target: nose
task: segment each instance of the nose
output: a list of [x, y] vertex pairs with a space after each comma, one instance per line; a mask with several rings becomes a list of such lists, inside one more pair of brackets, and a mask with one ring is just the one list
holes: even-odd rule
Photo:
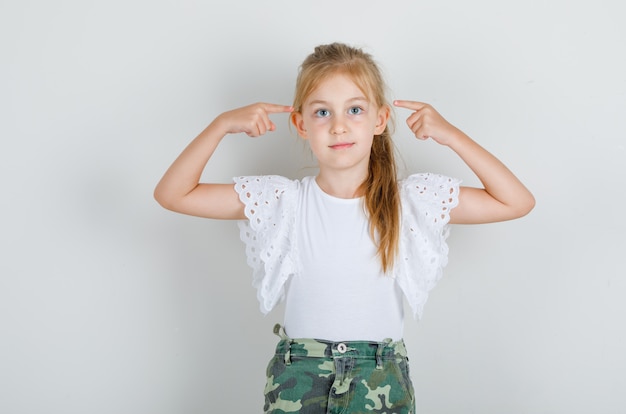
[[334, 121], [331, 126], [331, 134], [334, 135], [339, 135], [345, 133], [346, 131], [345, 123], [342, 121], [344, 120], [339, 117], [335, 117]]

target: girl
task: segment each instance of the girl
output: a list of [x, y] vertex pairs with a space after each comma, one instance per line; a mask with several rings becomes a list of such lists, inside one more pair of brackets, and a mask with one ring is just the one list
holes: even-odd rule
[[[267, 370], [265, 413], [414, 412], [414, 397], [403, 340], [403, 296], [416, 316], [420, 317], [429, 292], [440, 277], [447, 260], [447, 223], [485, 223], [519, 218], [534, 208], [534, 197], [501, 162], [441, 116], [429, 104], [403, 100], [394, 100], [393, 105], [412, 111], [406, 122], [418, 140], [432, 139], [456, 152], [478, 177], [485, 188], [461, 187], [456, 179], [433, 174], [416, 174], [398, 182], [389, 125], [391, 108], [385, 97], [385, 86], [378, 67], [370, 55], [347, 45], [335, 43], [316, 47], [300, 67], [293, 106], [259, 103], [221, 113], [177, 158], [155, 188], [155, 198], [163, 207], [177, 212], [210, 218], [241, 220], [239, 224], [263, 312], [268, 313], [278, 301], [285, 299], [284, 323], [274, 329], [281, 338]], [[320, 166], [318, 175], [294, 181], [280, 176], [236, 177], [233, 184], [199, 183], [201, 172], [225, 135], [242, 132], [254, 138], [276, 129], [269, 116], [287, 112], [300, 137], [307, 141]]]

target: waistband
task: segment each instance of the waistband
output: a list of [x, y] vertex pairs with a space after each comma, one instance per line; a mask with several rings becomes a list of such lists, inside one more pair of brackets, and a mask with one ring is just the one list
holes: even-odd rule
[[377, 366], [385, 359], [399, 359], [407, 358], [407, 353], [404, 340], [394, 341], [387, 339], [381, 342], [365, 341], [343, 341], [337, 342], [318, 339], [302, 338], [291, 338], [287, 336], [283, 326], [277, 323], [274, 327], [274, 333], [281, 338], [276, 347], [276, 355], [285, 357], [285, 362], [290, 363], [292, 357], [328, 358], [331, 359], [336, 358], [377, 359]]

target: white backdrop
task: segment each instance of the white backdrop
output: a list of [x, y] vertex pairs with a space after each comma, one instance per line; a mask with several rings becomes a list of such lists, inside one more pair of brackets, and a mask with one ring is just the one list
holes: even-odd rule
[[[260, 313], [235, 223], [190, 218], [163, 210], [152, 198], [153, 188], [175, 155], [221, 111], [257, 101], [291, 104], [297, 65], [319, 43], [342, 41], [366, 48], [382, 65], [395, 98], [427, 101], [508, 164], [537, 196], [537, 208], [518, 222], [452, 228], [450, 263], [439, 286], [433, 291], [422, 322], [407, 320], [406, 330], [420, 414], [626, 413], [626, 253], [624, 213], [626, 77], [624, 6], [619, 0], [502, 2], [496, 0], [313, 2], [239, 0], [231, 2], [119, 0], [97, 1], [34, 1], [0, 2], [0, 213], [0, 413], [125, 413], [140, 414], [261, 412], [265, 366], [276, 341], [270, 327], [282, 318], [281, 307], [265, 317]], [[280, 131], [257, 140], [235, 135], [224, 141], [205, 177], [226, 182], [234, 175], [276, 173], [296, 178], [315, 172], [306, 148], [287, 127], [287, 117], [276, 116]], [[470, 185], [476, 180], [450, 150], [412, 139], [398, 110], [397, 144], [408, 171], [431, 171], [457, 176]]]

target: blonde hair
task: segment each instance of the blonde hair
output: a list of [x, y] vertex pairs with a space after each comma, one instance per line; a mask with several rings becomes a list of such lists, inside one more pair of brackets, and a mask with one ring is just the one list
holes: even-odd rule
[[[374, 138], [371, 150], [367, 178], [361, 185], [361, 189], [364, 193], [365, 207], [368, 214], [370, 226], [370, 234], [373, 240], [377, 240], [377, 253], [380, 258], [383, 271], [387, 272], [393, 265], [398, 250], [400, 211], [400, 202], [397, 181], [397, 171], [390, 129], [387, 125], [385, 130]], [[385, 95], [386, 87], [382, 74], [372, 56], [359, 49], [340, 43], [334, 43], [318, 46], [301, 64], [296, 83], [296, 88], [293, 106], [296, 112], [301, 112], [304, 101], [325, 79], [338, 73], [348, 75], [365, 95], [379, 107], [389, 106]]]

